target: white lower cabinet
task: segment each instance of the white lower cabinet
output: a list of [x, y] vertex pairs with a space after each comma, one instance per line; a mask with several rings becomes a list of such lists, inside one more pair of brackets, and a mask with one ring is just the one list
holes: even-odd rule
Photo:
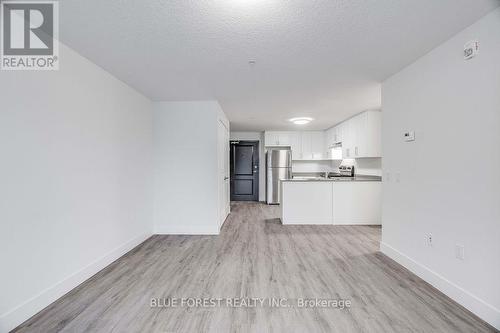
[[333, 208], [333, 223], [337, 225], [381, 225], [381, 192], [382, 186], [381, 182], [337, 182], [333, 184], [333, 198], [332, 202]]
[[291, 181], [282, 183], [281, 198], [282, 224], [293, 224], [316, 225], [326, 224], [343, 225], [381, 225], [381, 191], [382, 183], [375, 181], [348, 181], [344, 182], [308, 181], [295, 182]]
[[282, 224], [332, 224], [332, 184], [329, 182], [282, 182], [281, 200], [282, 220]]

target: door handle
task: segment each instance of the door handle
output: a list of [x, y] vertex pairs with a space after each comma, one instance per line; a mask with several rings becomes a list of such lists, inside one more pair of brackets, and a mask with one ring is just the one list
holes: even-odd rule
[[224, 180], [228, 180], [230, 178], [228, 177], [224, 177]]

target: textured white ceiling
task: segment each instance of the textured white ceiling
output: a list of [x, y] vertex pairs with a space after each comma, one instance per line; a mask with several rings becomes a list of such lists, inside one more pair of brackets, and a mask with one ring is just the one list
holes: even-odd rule
[[[91, 60], [154, 100], [192, 100], [217, 99], [230, 119], [234, 130], [256, 130], [297, 128], [286, 120], [296, 116], [310, 116], [316, 119], [306, 129], [324, 129], [362, 110], [380, 108], [380, 82], [469, 25], [499, 5], [499, 0], [213, 0], [84, 0], [60, 0], [61, 40]], [[253, 67], [248, 64], [249, 59], [257, 62]]]

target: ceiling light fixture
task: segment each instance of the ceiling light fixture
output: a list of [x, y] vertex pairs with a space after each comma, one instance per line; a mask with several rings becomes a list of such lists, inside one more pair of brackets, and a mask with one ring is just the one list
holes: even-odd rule
[[292, 122], [297, 125], [305, 125], [312, 121], [313, 119], [314, 118], [306, 117], [298, 117], [296, 118], [292, 118], [288, 120], [291, 122]]

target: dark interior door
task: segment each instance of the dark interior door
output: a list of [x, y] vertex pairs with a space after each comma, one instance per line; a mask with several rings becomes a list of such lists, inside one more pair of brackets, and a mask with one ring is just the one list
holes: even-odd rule
[[231, 141], [230, 164], [230, 181], [231, 201], [258, 201], [259, 183], [259, 141]]

